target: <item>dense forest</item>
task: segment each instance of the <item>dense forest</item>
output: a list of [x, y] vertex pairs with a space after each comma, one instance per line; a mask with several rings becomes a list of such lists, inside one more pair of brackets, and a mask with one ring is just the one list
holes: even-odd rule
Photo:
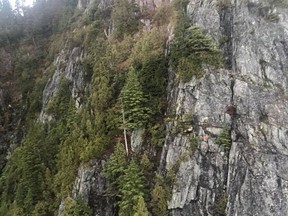
[[[167, 91], [170, 87], [169, 76], [173, 76], [174, 85], [194, 79], [202, 79], [205, 75], [204, 68], [232, 68], [231, 58], [222, 58], [231, 39], [224, 35], [217, 43], [199, 27], [192, 25], [191, 17], [186, 16], [188, 1], [178, 0], [156, 6], [130, 0], [99, 1], [61, 0], [35, 0], [33, 7], [27, 7], [19, 0], [12, 7], [8, 0], [1, 0], [0, 5], [0, 95], [4, 95], [0, 107], [0, 216], [39, 216], [62, 215], [85, 216], [96, 215], [95, 200], [88, 200], [80, 196], [75, 196], [76, 178], [80, 167], [88, 168], [99, 162], [99, 177], [104, 183], [104, 191], [101, 202], [111, 207], [111, 215], [129, 216], [168, 215], [167, 202], [171, 199], [173, 186], [177, 184], [177, 169], [197, 150], [202, 138], [195, 133], [185, 134], [189, 143], [184, 153], [167, 169], [160, 165], [161, 155], [167, 133], [166, 123], [176, 119], [174, 126], [168, 130], [173, 135], [182, 134], [196, 122], [192, 112], [180, 119], [175, 115], [176, 105], [168, 108]], [[226, 158], [231, 147], [231, 131], [236, 127], [234, 121], [232, 126], [222, 126], [218, 136], [212, 136]], [[215, 216], [225, 215], [227, 195], [221, 191], [211, 210]], [[216, 6], [219, 12], [231, 13], [231, 1], [219, 0]], [[279, 17], [272, 13], [264, 20], [275, 23]], [[286, 5], [286, 1], [276, 1], [276, 5]], [[237, 115], [230, 113], [232, 120]]]

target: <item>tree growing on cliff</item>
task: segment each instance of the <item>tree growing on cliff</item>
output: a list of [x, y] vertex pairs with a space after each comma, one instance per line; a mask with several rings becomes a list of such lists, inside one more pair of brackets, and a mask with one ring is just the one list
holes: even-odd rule
[[112, 16], [115, 30], [114, 31], [114, 35], [118, 38], [122, 38], [125, 33], [127, 34], [131, 34], [136, 32], [138, 28], [139, 24], [139, 21], [137, 15], [139, 11], [139, 9], [136, 4], [134, 0], [131, 1], [127, 0], [116, 0], [114, 4], [114, 7], [112, 12]]
[[137, 204], [134, 208], [134, 212], [136, 212], [132, 215], [135, 216], [148, 216], [149, 214], [148, 210], [147, 208], [143, 197], [139, 197], [138, 200]]
[[169, 196], [168, 194], [167, 187], [166, 189], [163, 185], [163, 180], [160, 176], [156, 176], [156, 181], [154, 186], [152, 190], [152, 201], [151, 199], [152, 211], [153, 215], [161, 216], [165, 216], [168, 215], [168, 211], [167, 202]]
[[121, 91], [120, 98], [125, 115], [125, 126], [129, 129], [133, 129], [138, 128], [145, 124], [149, 119], [151, 114], [151, 110], [147, 107], [147, 100], [142, 90], [142, 88], [135, 70], [134, 68], [131, 68], [128, 73], [127, 79], [125, 84]]
[[124, 174], [124, 172], [127, 167], [127, 163], [125, 154], [125, 150], [122, 143], [118, 143], [116, 146], [114, 151], [107, 162], [106, 167], [102, 174], [105, 178], [109, 180], [110, 182], [106, 191], [108, 196], [117, 196], [119, 192], [119, 187], [121, 179]]
[[175, 30], [175, 36], [174, 41], [171, 47], [171, 62], [173, 67], [176, 71], [180, 78], [182, 80], [186, 82], [190, 80], [194, 76], [199, 79], [204, 73], [203, 68], [203, 64], [207, 64], [219, 68], [222, 64], [222, 59], [220, 53], [220, 51], [217, 47], [213, 42], [212, 38], [204, 35], [200, 28], [196, 26], [189, 26], [188, 21], [184, 20], [183, 16], [179, 15], [177, 28]]
[[120, 197], [119, 208], [120, 206], [119, 215], [122, 216], [133, 215], [137, 213], [140, 209], [144, 210], [146, 208], [141, 199], [144, 201], [144, 195], [145, 195], [144, 191], [145, 191], [143, 174], [134, 160], [132, 160], [129, 165], [125, 171], [123, 176], [121, 179], [119, 187]]
[[131, 68], [128, 73], [128, 76], [125, 84], [120, 94], [120, 98], [122, 106], [122, 112], [123, 126], [125, 143], [126, 151], [127, 156], [128, 154], [128, 148], [126, 130], [129, 129], [133, 130], [142, 126], [149, 120], [151, 114], [151, 110], [146, 106], [147, 100], [142, 90], [142, 88], [135, 70], [134, 68]]

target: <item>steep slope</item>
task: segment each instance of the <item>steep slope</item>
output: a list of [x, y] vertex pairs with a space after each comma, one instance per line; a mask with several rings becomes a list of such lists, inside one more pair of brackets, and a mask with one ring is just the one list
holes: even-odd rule
[[[287, 81], [288, 73], [288, 2], [284, 0], [197, 0], [166, 2], [117, 0], [113, 1], [81, 0], [71, 2], [50, 0], [46, 2], [37, 1], [35, 8], [27, 11], [23, 19], [28, 23], [32, 20], [34, 25], [23, 24], [23, 29], [16, 34], [13, 27], [7, 40], [5, 28], [0, 28], [0, 78], [0, 191], [1, 197], [0, 214], [9, 215], [132, 215], [167, 215], [180, 216], [233, 215], [286, 215], [288, 205], [287, 164], [288, 112]], [[47, 4], [50, 12], [39, 19], [33, 19], [41, 10], [41, 4]]]
[[[172, 198], [168, 205], [174, 215], [215, 215], [214, 210], [222, 206], [222, 211], [216, 215], [224, 215], [225, 201], [227, 201], [227, 215], [285, 215], [287, 211], [287, 181], [285, 171], [287, 156], [286, 152], [287, 148], [287, 57], [287, 8], [276, 6], [273, 2], [253, 1], [221, 1], [189, 1], [187, 14], [191, 16], [194, 24], [201, 26], [222, 46], [228, 70], [215, 70], [207, 69], [204, 77], [198, 80], [194, 79], [187, 83], [175, 83], [175, 79], [170, 80], [171, 90], [169, 96], [170, 114], [178, 116], [167, 125], [168, 132], [162, 157], [162, 162], [167, 169], [177, 162], [182, 155], [187, 154], [187, 147], [192, 144], [186, 134], [170, 132], [182, 121], [186, 121], [185, 116], [192, 116], [191, 125], [196, 129], [194, 133], [198, 134], [200, 125], [210, 137], [206, 141], [202, 140], [192, 154], [190, 153], [180, 164], [177, 173], [177, 182], [173, 189]], [[229, 152], [217, 144], [217, 138], [226, 127], [229, 131], [230, 141]], [[228, 112], [226, 106], [235, 108], [235, 113]]]

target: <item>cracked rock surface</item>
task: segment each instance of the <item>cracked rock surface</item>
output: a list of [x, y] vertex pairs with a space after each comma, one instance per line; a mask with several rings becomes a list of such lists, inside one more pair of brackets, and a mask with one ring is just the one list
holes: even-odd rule
[[[162, 153], [161, 168], [168, 170], [174, 165], [178, 164], [176, 172], [177, 182], [173, 187], [172, 196], [168, 206], [172, 215], [215, 215], [215, 209], [223, 197], [227, 200], [225, 215], [249, 215], [253, 216], [274, 215], [287, 215], [288, 201], [288, 172], [286, 168], [288, 163], [288, 98], [287, 94], [288, 58], [288, 8], [276, 6], [271, 0], [266, 2], [255, 0], [243, 1], [231, 0], [228, 7], [220, 7], [216, 0], [190, 0], [188, 7], [188, 13], [194, 24], [203, 28], [205, 33], [210, 34], [215, 41], [222, 49], [227, 69], [216, 70], [207, 67], [205, 76], [198, 80], [194, 79], [187, 83], [179, 83], [171, 70], [170, 74], [168, 96], [169, 103], [168, 114], [175, 116], [167, 125], [167, 133], [165, 145]], [[217, 138], [225, 128], [230, 132], [231, 146], [228, 152], [217, 144]], [[197, 146], [192, 148], [190, 136], [186, 134], [179, 128], [184, 122], [192, 125], [194, 130], [194, 135], [201, 138]], [[235, 106], [237, 111], [235, 116], [228, 115], [225, 111], [227, 106]], [[199, 132], [203, 129], [210, 136], [205, 141]], [[271, 13], [277, 14], [278, 20], [268, 20]]]

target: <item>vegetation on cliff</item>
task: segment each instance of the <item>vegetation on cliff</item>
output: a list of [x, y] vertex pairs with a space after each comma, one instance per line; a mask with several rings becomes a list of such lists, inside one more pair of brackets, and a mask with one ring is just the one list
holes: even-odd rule
[[[173, 5], [165, 5], [155, 10], [148, 11], [127, 0], [116, 0], [113, 6], [109, 5], [103, 6], [101, 1], [94, 1], [85, 12], [76, 7], [78, 1], [54, 0], [37, 0], [31, 9], [17, 5], [14, 11], [7, 0], [2, 0], [0, 10], [0, 49], [11, 55], [13, 67], [9, 71], [13, 81], [9, 90], [19, 97], [10, 100], [13, 105], [18, 105], [21, 115], [21, 121], [17, 127], [24, 128], [24, 135], [22, 140], [12, 152], [6, 165], [0, 174], [0, 215], [56, 215], [60, 204], [64, 199], [66, 208], [63, 215], [91, 215], [92, 209], [83, 201], [73, 197], [72, 190], [78, 167], [94, 159], [107, 159], [106, 167], [101, 175], [109, 181], [106, 191], [107, 198], [115, 201], [115, 209], [122, 215], [168, 215], [167, 202], [172, 186], [166, 178], [157, 174], [155, 169], [158, 162], [157, 153], [163, 145], [165, 136], [165, 129], [163, 122], [166, 106], [166, 95], [168, 71], [168, 64], [170, 60], [180, 79], [187, 81], [195, 75], [198, 79], [203, 72], [202, 64], [209, 64], [218, 67], [221, 63], [219, 51], [208, 37], [203, 35], [199, 28], [182, 25], [180, 9]], [[79, 66], [84, 74], [85, 91], [81, 97], [81, 107], [76, 110], [75, 101], [71, 96], [74, 88], [70, 78], [62, 76], [57, 89], [47, 104], [43, 103], [42, 92], [47, 82], [56, 70], [63, 70], [68, 67], [68, 62], [54, 63], [61, 52], [70, 52], [75, 46], [85, 51], [85, 58], [79, 61]], [[124, 150], [123, 127], [127, 127], [128, 138], [135, 128], [145, 127], [144, 145], [140, 152], [134, 153], [130, 147], [127, 155]], [[167, 41], [171, 33], [171, 25], [178, 23], [174, 42], [169, 55], [167, 51]], [[48, 121], [39, 121], [39, 115], [41, 111], [51, 117]], [[146, 27], [140, 20], [151, 21]], [[124, 123], [121, 115], [124, 114]]]

